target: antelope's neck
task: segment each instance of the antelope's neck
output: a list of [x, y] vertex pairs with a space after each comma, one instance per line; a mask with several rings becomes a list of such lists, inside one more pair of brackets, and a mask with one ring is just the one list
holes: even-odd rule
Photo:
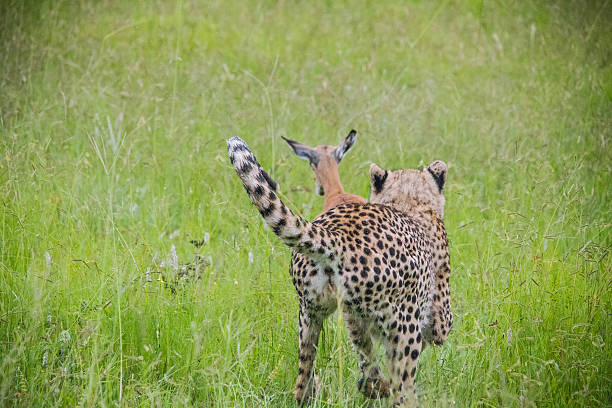
[[328, 160], [325, 164], [319, 173], [318, 177], [321, 184], [324, 190], [325, 197], [326, 201], [330, 198], [336, 196], [340, 194], [344, 194], [344, 190], [342, 185], [340, 181], [338, 170], [338, 164], [333, 160]]

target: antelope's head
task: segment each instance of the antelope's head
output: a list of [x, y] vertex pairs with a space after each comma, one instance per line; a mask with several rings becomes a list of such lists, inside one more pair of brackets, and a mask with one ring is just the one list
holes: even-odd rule
[[313, 148], [296, 141], [285, 138], [281, 136], [291, 147], [297, 156], [303, 159], [308, 160], [315, 175], [316, 192], [320, 195], [324, 195], [323, 180], [337, 179], [339, 184], [338, 165], [346, 154], [353, 146], [357, 138], [357, 131], [351, 130], [347, 137], [337, 146], [325, 145], [320, 145]]

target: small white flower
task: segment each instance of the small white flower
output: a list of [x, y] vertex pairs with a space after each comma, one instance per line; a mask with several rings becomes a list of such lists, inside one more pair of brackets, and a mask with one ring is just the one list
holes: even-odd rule
[[46, 264], [47, 269], [49, 269], [52, 263], [52, 261], [49, 251], [45, 252], [45, 256]]
[[253, 264], [254, 263], [254, 259], [253, 254], [250, 250], [248, 253], [248, 260], [249, 264]]
[[204, 235], [204, 244], [208, 244], [210, 239], [210, 235], [209, 232], [205, 232]]
[[508, 328], [506, 335], [506, 338], [508, 346], [511, 346], [512, 342], [512, 332], [511, 328]]
[[503, 46], [499, 37], [497, 34], [498, 33], [494, 33], [492, 37], [493, 37], [496, 47], [500, 53], [503, 52]]
[[70, 334], [68, 330], [64, 330], [60, 333], [59, 338], [59, 342], [66, 343], [68, 343], [69, 342], [71, 338]]
[[42, 358], [42, 367], [45, 367], [47, 363], [48, 357], [48, 350], [45, 350], [45, 351]]
[[173, 231], [169, 236], [168, 238], [171, 239], [173, 239], [179, 236], [180, 232], [180, 230], [176, 229], [178, 230]]
[[178, 270], [178, 257], [176, 253], [176, 250], [175, 245], [172, 245], [169, 255], [168, 260], [168, 265], [174, 269], [175, 271]]

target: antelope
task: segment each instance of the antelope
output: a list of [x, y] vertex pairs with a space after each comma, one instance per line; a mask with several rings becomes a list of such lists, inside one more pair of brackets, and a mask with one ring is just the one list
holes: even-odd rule
[[351, 130], [347, 137], [338, 146], [322, 145], [312, 148], [299, 142], [282, 137], [291, 147], [297, 156], [303, 159], [308, 160], [315, 175], [315, 184], [317, 194], [324, 195], [324, 212], [344, 203], [367, 203], [364, 198], [354, 194], [346, 193], [340, 181], [338, 167], [345, 154], [351, 149], [357, 138], [357, 131]]

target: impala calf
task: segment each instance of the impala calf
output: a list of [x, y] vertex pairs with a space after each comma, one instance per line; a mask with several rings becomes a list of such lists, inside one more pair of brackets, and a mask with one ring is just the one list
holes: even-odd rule
[[366, 200], [362, 197], [345, 192], [340, 181], [338, 167], [342, 159], [351, 148], [356, 141], [357, 135], [356, 130], [351, 130], [343, 142], [339, 146], [320, 145], [313, 148], [298, 142], [286, 138], [281, 136], [292, 148], [297, 156], [301, 158], [309, 161], [315, 175], [316, 192], [320, 195], [324, 195], [325, 199], [324, 204], [324, 212], [341, 204], [348, 203], [366, 203]]

